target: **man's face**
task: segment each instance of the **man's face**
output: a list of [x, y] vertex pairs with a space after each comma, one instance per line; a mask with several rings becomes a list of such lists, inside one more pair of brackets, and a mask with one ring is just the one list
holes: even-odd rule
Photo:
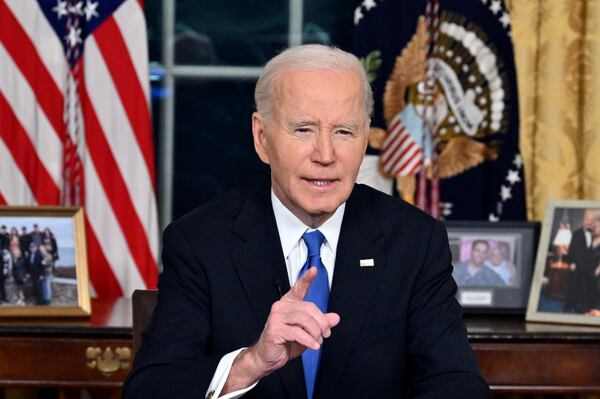
[[471, 263], [476, 266], [481, 266], [485, 260], [487, 254], [488, 246], [485, 244], [480, 242], [476, 244], [475, 244], [471, 252]]
[[583, 217], [583, 224], [584, 228], [591, 231], [592, 230], [594, 226], [595, 214], [592, 210], [587, 210], [587, 208], [584, 212]]
[[315, 227], [327, 220], [350, 195], [367, 145], [368, 129], [359, 77], [356, 72], [341, 70], [334, 71], [288, 70], [278, 76], [274, 91], [274, 112], [268, 119], [257, 113], [253, 113], [253, 132], [255, 148], [261, 160], [271, 166], [272, 188], [279, 200], [305, 224]]
[[501, 252], [498, 248], [494, 248], [496, 249], [492, 249], [490, 253], [490, 262], [494, 265], [500, 265], [503, 261], [504, 260]]

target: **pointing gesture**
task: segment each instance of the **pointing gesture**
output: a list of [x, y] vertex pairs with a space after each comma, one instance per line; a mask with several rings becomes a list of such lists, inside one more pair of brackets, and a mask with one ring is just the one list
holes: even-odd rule
[[340, 319], [339, 315], [335, 313], [322, 313], [315, 304], [304, 300], [317, 274], [317, 268], [311, 267], [298, 280], [288, 293], [272, 305], [271, 310], [258, 342], [240, 354], [236, 359], [231, 370], [229, 377], [222, 393], [234, 391], [240, 387], [248, 386], [264, 376], [268, 375], [282, 367], [290, 360], [299, 356], [308, 348], [315, 350], [319, 349], [324, 339], [331, 335], [331, 329], [339, 323]]

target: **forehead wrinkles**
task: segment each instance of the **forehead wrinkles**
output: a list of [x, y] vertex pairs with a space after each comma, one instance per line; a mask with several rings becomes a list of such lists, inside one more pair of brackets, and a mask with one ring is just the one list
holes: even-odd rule
[[[290, 101], [295, 105], [298, 99], [305, 98], [312, 102], [329, 102], [341, 104], [346, 103], [360, 106], [362, 102], [361, 88], [359, 79], [351, 71], [343, 70], [328, 70], [293, 69], [284, 71], [277, 75], [273, 87], [273, 92], [274, 102], [284, 104]], [[332, 90], [332, 85], [337, 85], [336, 90]]]
[[360, 130], [365, 124], [367, 120], [363, 115], [361, 98], [359, 93], [346, 90], [337, 90], [340, 94], [336, 95], [321, 91], [316, 95], [311, 90], [309, 86], [319, 84], [312, 81], [303, 86], [302, 81], [290, 79], [286, 80], [279, 77], [274, 87], [273, 106], [273, 115], [275, 120], [286, 127], [305, 126], [310, 125], [325, 129], [342, 128]]

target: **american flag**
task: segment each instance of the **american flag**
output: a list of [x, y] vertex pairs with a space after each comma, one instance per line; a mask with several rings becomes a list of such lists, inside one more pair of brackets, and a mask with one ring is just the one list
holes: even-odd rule
[[146, 30], [142, 0], [0, 0], [0, 205], [83, 205], [86, 213], [86, 233], [91, 283], [98, 296], [107, 298], [131, 295], [134, 288], [156, 287], [157, 273], [158, 234], [154, 155], [150, 114]]
[[402, 121], [400, 112], [391, 122], [387, 135], [382, 147], [380, 160], [383, 171], [392, 176], [403, 176], [416, 174], [422, 166], [424, 161], [422, 149], [412, 137], [410, 133]]

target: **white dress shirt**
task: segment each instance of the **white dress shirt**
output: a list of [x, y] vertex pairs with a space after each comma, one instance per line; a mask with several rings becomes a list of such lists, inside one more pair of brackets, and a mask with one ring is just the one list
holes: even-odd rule
[[592, 243], [592, 234], [590, 230], [586, 229], [584, 229], [584, 233], [586, 244], [586, 248], [590, 248]]
[[[282, 203], [271, 190], [271, 200], [277, 227], [279, 234], [283, 253], [285, 257], [286, 267], [290, 286], [294, 285], [298, 279], [298, 275], [307, 258], [307, 248], [302, 237], [304, 233], [316, 230], [306, 225], [301, 221], [288, 209]], [[317, 228], [324, 235], [325, 240], [321, 248], [321, 260], [327, 271], [330, 290], [332, 284], [337, 246], [345, 208], [344, 202], [327, 221]], [[234, 399], [238, 398], [256, 386], [257, 382], [246, 388], [229, 393], [223, 396], [219, 396], [228, 377], [235, 358], [245, 347], [224, 355], [218, 365], [205, 396], [212, 392], [212, 397], [226, 399]]]

